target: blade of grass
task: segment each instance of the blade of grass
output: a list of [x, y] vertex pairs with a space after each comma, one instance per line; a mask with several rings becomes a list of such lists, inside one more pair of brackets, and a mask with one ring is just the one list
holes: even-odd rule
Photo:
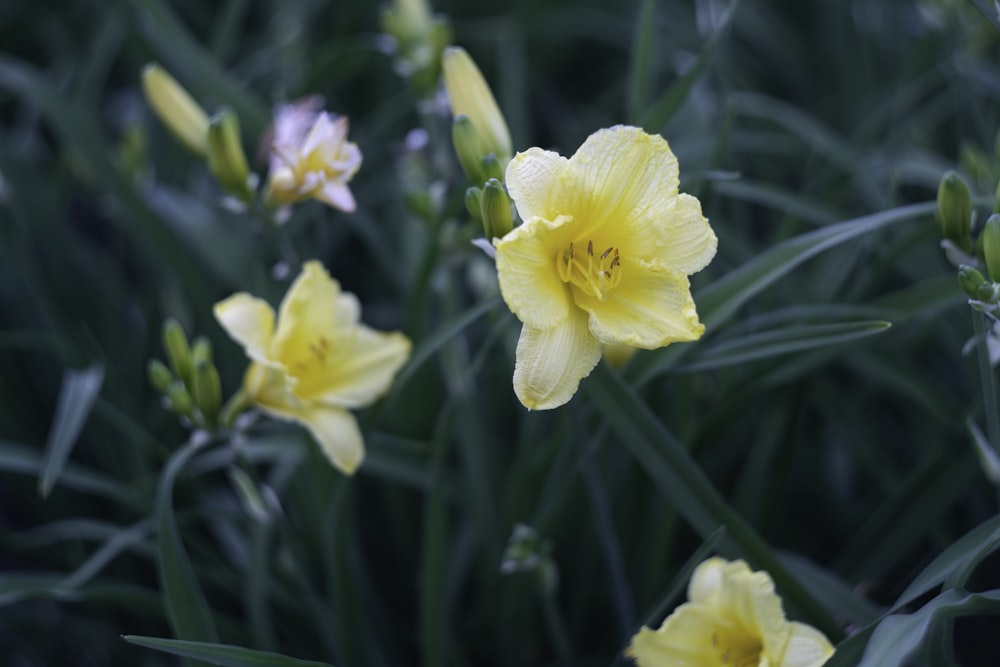
[[810, 622], [834, 641], [844, 636], [842, 630], [825, 609], [780, 562], [763, 539], [729, 506], [685, 449], [653, 414], [626, 382], [606, 364], [600, 362], [582, 386], [590, 399], [591, 406], [600, 413], [663, 493], [669, 498], [698, 534], [706, 539], [723, 525], [727, 532], [727, 542], [756, 567], [768, 571], [787, 599], [800, 609]]
[[329, 663], [295, 659], [278, 653], [259, 651], [231, 645], [203, 642], [178, 640], [130, 635], [126, 635], [122, 638], [129, 643], [178, 656], [208, 661], [212, 664], [232, 667], [332, 667]]
[[640, 123], [640, 110], [645, 108], [654, 75], [653, 65], [656, 60], [654, 56], [656, 19], [656, 0], [642, 0], [636, 20], [628, 73], [628, 91], [626, 116], [631, 123]]
[[39, 492], [44, 497], [48, 496], [59, 477], [72, 450], [76, 443], [103, 384], [104, 370], [102, 364], [96, 363], [83, 370], [70, 370], [65, 373], [54, 418], [45, 449], [39, 482]]
[[701, 347], [694, 358], [677, 366], [677, 370], [686, 372], [712, 370], [772, 357], [845, 343], [883, 332], [892, 325], [887, 321], [859, 321], [838, 323], [797, 325], [761, 332]]
[[[702, 321], [708, 330], [718, 327], [734, 315], [744, 304], [809, 259], [827, 250], [861, 236], [900, 222], [932, 215], [936, 207], [936, 201], [905, 206], [853, 219], [794, 237], [773, 247], [730, 272], [698, 293], [695, 298]], [[670, 367], [693, 347], [674, 345], [642, 356], [642, 364], [628, 364], [626, 374], [635, 386], [641, 386]]]
[[204, 442], [193, 439], [169, 458], [160, 478], [157, 491], [156, 512], [159, 548], [158, 568], [162, 592], [170, 625], [178, 639], [215, 642], [218, 638], [212, 614], [183, 544], [173, 508], [173, 491], [177, 477], [191, 459], [204, 448]]
[[692, 67], [666, 90], [641, 116], [641, 127], [652, 133], [658, 133], [670, 120], [686, 99], [694, 85], [702, 76], [711, 61], [722, 38], [728, 31], [741, 0], [733, 0], [717, 28], [709, 37]]

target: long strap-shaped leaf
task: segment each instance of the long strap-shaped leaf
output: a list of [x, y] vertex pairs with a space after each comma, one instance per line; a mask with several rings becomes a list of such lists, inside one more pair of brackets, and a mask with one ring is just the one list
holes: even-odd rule
[[[800, 235], [776, 245], [726, 275], [698, 293], [695, 299], [701, 319], [709, 331], [724, 323], [752, 298], [809, 259], [833, 247], [899, 222], [932, 215], [936, 207], [936, 202], [926, 202], [897, 208], [849, 220]], [[641, 369], [638, 363], [630, 365], [628, 375], [638, 387], [660, 374], [691, 349], [691, 345], [673, 345], [642, 357]]]
[[175, 655], [206, 660], [213, 664], [228, 667], [333, 667], [327, 663], [295, 659], [277, 653], [254, 650], [231, 645], [127, 635], [123, 637], [129, 643], [158, 650]]
[[180, 536], [173, 508], [173, 491], [176, 479], [190, 459], [203, 448], [204, 443], [194, 439], [170, 457], [158, 482], [156, 513], [158, 529], [159, 553], [158, 563], [161, 586], [171, 627], [177, 639], [211, 642], [219, 641], [211, 611], [198, 582]]
[[726, 530], [726, 542], [735, 546], [734, 550], [758, 568], [768, 571], [781, 591], [810, 621], [834, 642], [844, 636], [841, 628], [828, 613], [786, 569], [776, 557], [767, 544], [748, 523], [731, 508], [681, 444], [651, 412], [629, 385], [606, 364], [600, 362], [587, 380], [582, 384], [592, 403], [655, 482], [660, 490], [703, 538], [711, 536], [723, 525]]

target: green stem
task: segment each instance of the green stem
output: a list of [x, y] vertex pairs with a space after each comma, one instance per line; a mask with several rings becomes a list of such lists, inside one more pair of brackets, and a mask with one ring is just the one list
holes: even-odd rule
[[765, 542], [750, 525], [731, 508], [681, 444], [651, 412], [634, 391], [606, 363], [599, 363], [588, 379], [581, 383], [592, 403], [664, 493], [703, 538], [710, 536], [721, 526], [726, 527], [726, 541], [734, 544], [739, 552], [757, 568], [767, 571], [790, 603], [794, 604], [808, 620], [835, 643], [845, 637], [841, 627], [799, 581], [786, 570]]
[[985, 417], [989, 442], [994, 450], [1000, 454], [1000, 412], [998, 412], [997, 391], [995, 378], [990, 360], [988, 345], [989, 327], [986, 314], [976, 311], [972, 312], [983, 397]]

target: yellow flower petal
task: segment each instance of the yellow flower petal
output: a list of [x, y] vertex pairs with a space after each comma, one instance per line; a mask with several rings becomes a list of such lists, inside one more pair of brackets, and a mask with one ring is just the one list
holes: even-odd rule
[[753, 572], [744, 561], [728, 562], [718, 557], [703, 562], [695, 571], [688, 588], [689, 602], [678, 607], [655, 632], [643, 627], [633, 638], [627, 654], [635, 658], [640, 667], [665, 667], [669, 665], [683, 665], [720, 667], [724, 665], [753, 665], [757, 667], [819, 667], [833, 652], [833, 648], [822, 634], [805, 624], [787, 622], [770, 576], [765, 572]]
[[270, 409], [266, 406], [260, 406], [268, 413], [281, 419], [293, 420], [305, 426], [330, 462], [337, 468], [348, 475], [352, 475], [364, 459], [364, 448], [363, 439], [355, 417], [345, 409], [316, 404], [307, 404], [295, 410]]
[[718, 241], [706, 218], [702, 214], [701, 205], [698, 199], [686, 194], [679, 194], [676, 199], [676, 208], [668, 214], [660, 216], [659, 220], [669, 236], [669, 242], [657, 255], [665, 265], [678, 272], [690, 275], [704, 268], [715, 257]]
[[594, 296], [575, 289], [574, 298], [577, 305], [590, 313], [589, 326], [594, 336], [606, 343], [619, 343], [646, 349], [656, 349], [672, 342], [698, 340], [705, 328], [699, 321], [686, 276], [668, 271], [659, 266], [636, 259], [622, 264], [623, 276], [619, 286], [609, 292], [603, 302]]
[[601, 357], [600, 343], [591, 335], [587, 327], [586, 314], [575, 309], [564, 322], [547, 329], [539, 329], [525, 325], [522, 329], [516, 350], [516, 361], [513, 380], [516, 395], [525, 407], [538, 410], [555, 408], [569, 401], [576, 391], [580, 381], [590, 373]]
[[268, 303], [247, 293], [238, 293], [214, 305], [213, 312], [217, 320], [231, 338], [243, 346], [248, 356], [257, 361], [266, 363], [268, 359], [268, 351], [273, 334], [274, 324], [274, 311]]
[[550, 328], [564, 321], [568, 317], [572, 304], [567, 285], [560, 280], [556, 267], [556, 248], [567, 247], [570, 241], [567, 235], [573, 220], [565, 215], [551, 221], [540, 218], [532, 218], [496, 242], [496, 260], [500, 290], [504, 299], [514, 314], [527, 326], [540, 329]]
[[790, 623], [791, 631], [780, 667], [820, 667], [834, 654], [834, 648], [823, 634], [811, 626], [796, 622]]
[[298, 390], [301, 396], [310, 391], [310, 398], [326, 405], [353, 408], [362, 407], [371, 403], [387, 391], [396, 373], [409, 357], [411, 346], [409, 339], [399, 332], [384, 333], [360, 325], [352, 346], [341, 355], [336, 356], [320, 377], [316, 378], [315, 388], [303, 386]]
[[[646, 257], [669, 242], [669, 233], [661, 222], [667, 210], [673, 209], [679, 180], [679, 171], [676, 158], [663, 138], [658, 135], [650, 135], [635, 127], [617, 126], [597, 131], [588, 137], [569, 161], [571, 170], [565, 179], [571, 179], [573, 191], [564, 195], [572, 199], [572, 214], [580, 217], [578, 235], [585, 237], [609, 233], [614, 234], [614, 245], [620, 248], [623, 255]], [[571, 187], [569, 180], [563, 187]]]
[[345, 301], [338, 282], [331, 278], [323, 266], [318, 261], [309, 261], [304, 264], [301, 272], [286, 294], [279, 309], [277, 329], [272, 346], [272, 356], [282, 361], [286, 366], [291, 367], [297, 362], [311, 361], [312, 348], [321, 337], [329, 337], [332, 330], [350, 328], [357, 320], [357, 301], [352, 297]]
[[525, 221], [538, 217], [554, 221], [558, 216], [567, 212], [566, 203], [561, 196], [562, 192], [559, 180], [566, 171], [569, 161], [556, 153], [533, 147], [524, 152], [518, 153], [508, 165], [505, 176], [508, 192], [515, 203], [519, 216]]

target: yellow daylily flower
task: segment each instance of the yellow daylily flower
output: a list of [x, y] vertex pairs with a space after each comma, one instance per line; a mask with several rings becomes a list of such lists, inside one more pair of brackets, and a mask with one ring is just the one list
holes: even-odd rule
[[500, 290], [506, 303], [523, 324], [516, 352], [514, 387], [519, 400], [529, 409], [551, 409], [566, 403], [600, 359], [602, 344], [620, 344], [652, 350], [673, 342], [697, 340], [703, 332], [689, 288], [688, 276], [706, 266], [716, 253], [717, 240], [695, 197], [678, 193], [679, 172], [676, 159], [665, 140], [634, 127], [618, 126], [593, 133], [570, 159], [535, 147], [516, 155], [506, 169], [506, 186], [524, 223], [494, 242]]
[[643, 627], [634, 637], [626, 653], [641, 667], [819, 667], [833, 655], [835, 649], [821, 632], [806, 624], [787, 621], [770, 576], [765, 572], [753, 572], [743, 560], [729, 562], [717, 557], [701, 563], [693, 574], [688, 590], [689, 601], [676, 609], [656, 631]]
[[227, 333], [242, 346], [252, 361], [244, 377], [243, 390], [258, 408], [275, 418], [299, 422], [308, 429], [332, 464], [346, 474], [352, 474], [360, 464], [364, 455], [363, 439], [356, 420], [348, 410], [368, 406], [388, 389], [395, 374], [409, 356], [411, 344], [400, 332], [384, 333], [359, 323], [360, 304], [353, 294], [343, 292], [318, 261], [308, 261], [284, 298], [275, 321], [275, 313], [268, 303], [245, 292], [236, 294], [216, 304], [213, 313]]
[[347, 141], [348, 121], [346, 116], [335, 117], [318, 109], [319, 98], [312, 97], [298, 103], [281, 107], [275, 117], [269, 169], [267, 196], [270, 201], [280, 204], [289, 204], [308, 199], [314, 198], [342, 211], [350, 213], [356, 211], [356, 201], [347, 184], [362, 165], [362, 155], [357, 144]]

